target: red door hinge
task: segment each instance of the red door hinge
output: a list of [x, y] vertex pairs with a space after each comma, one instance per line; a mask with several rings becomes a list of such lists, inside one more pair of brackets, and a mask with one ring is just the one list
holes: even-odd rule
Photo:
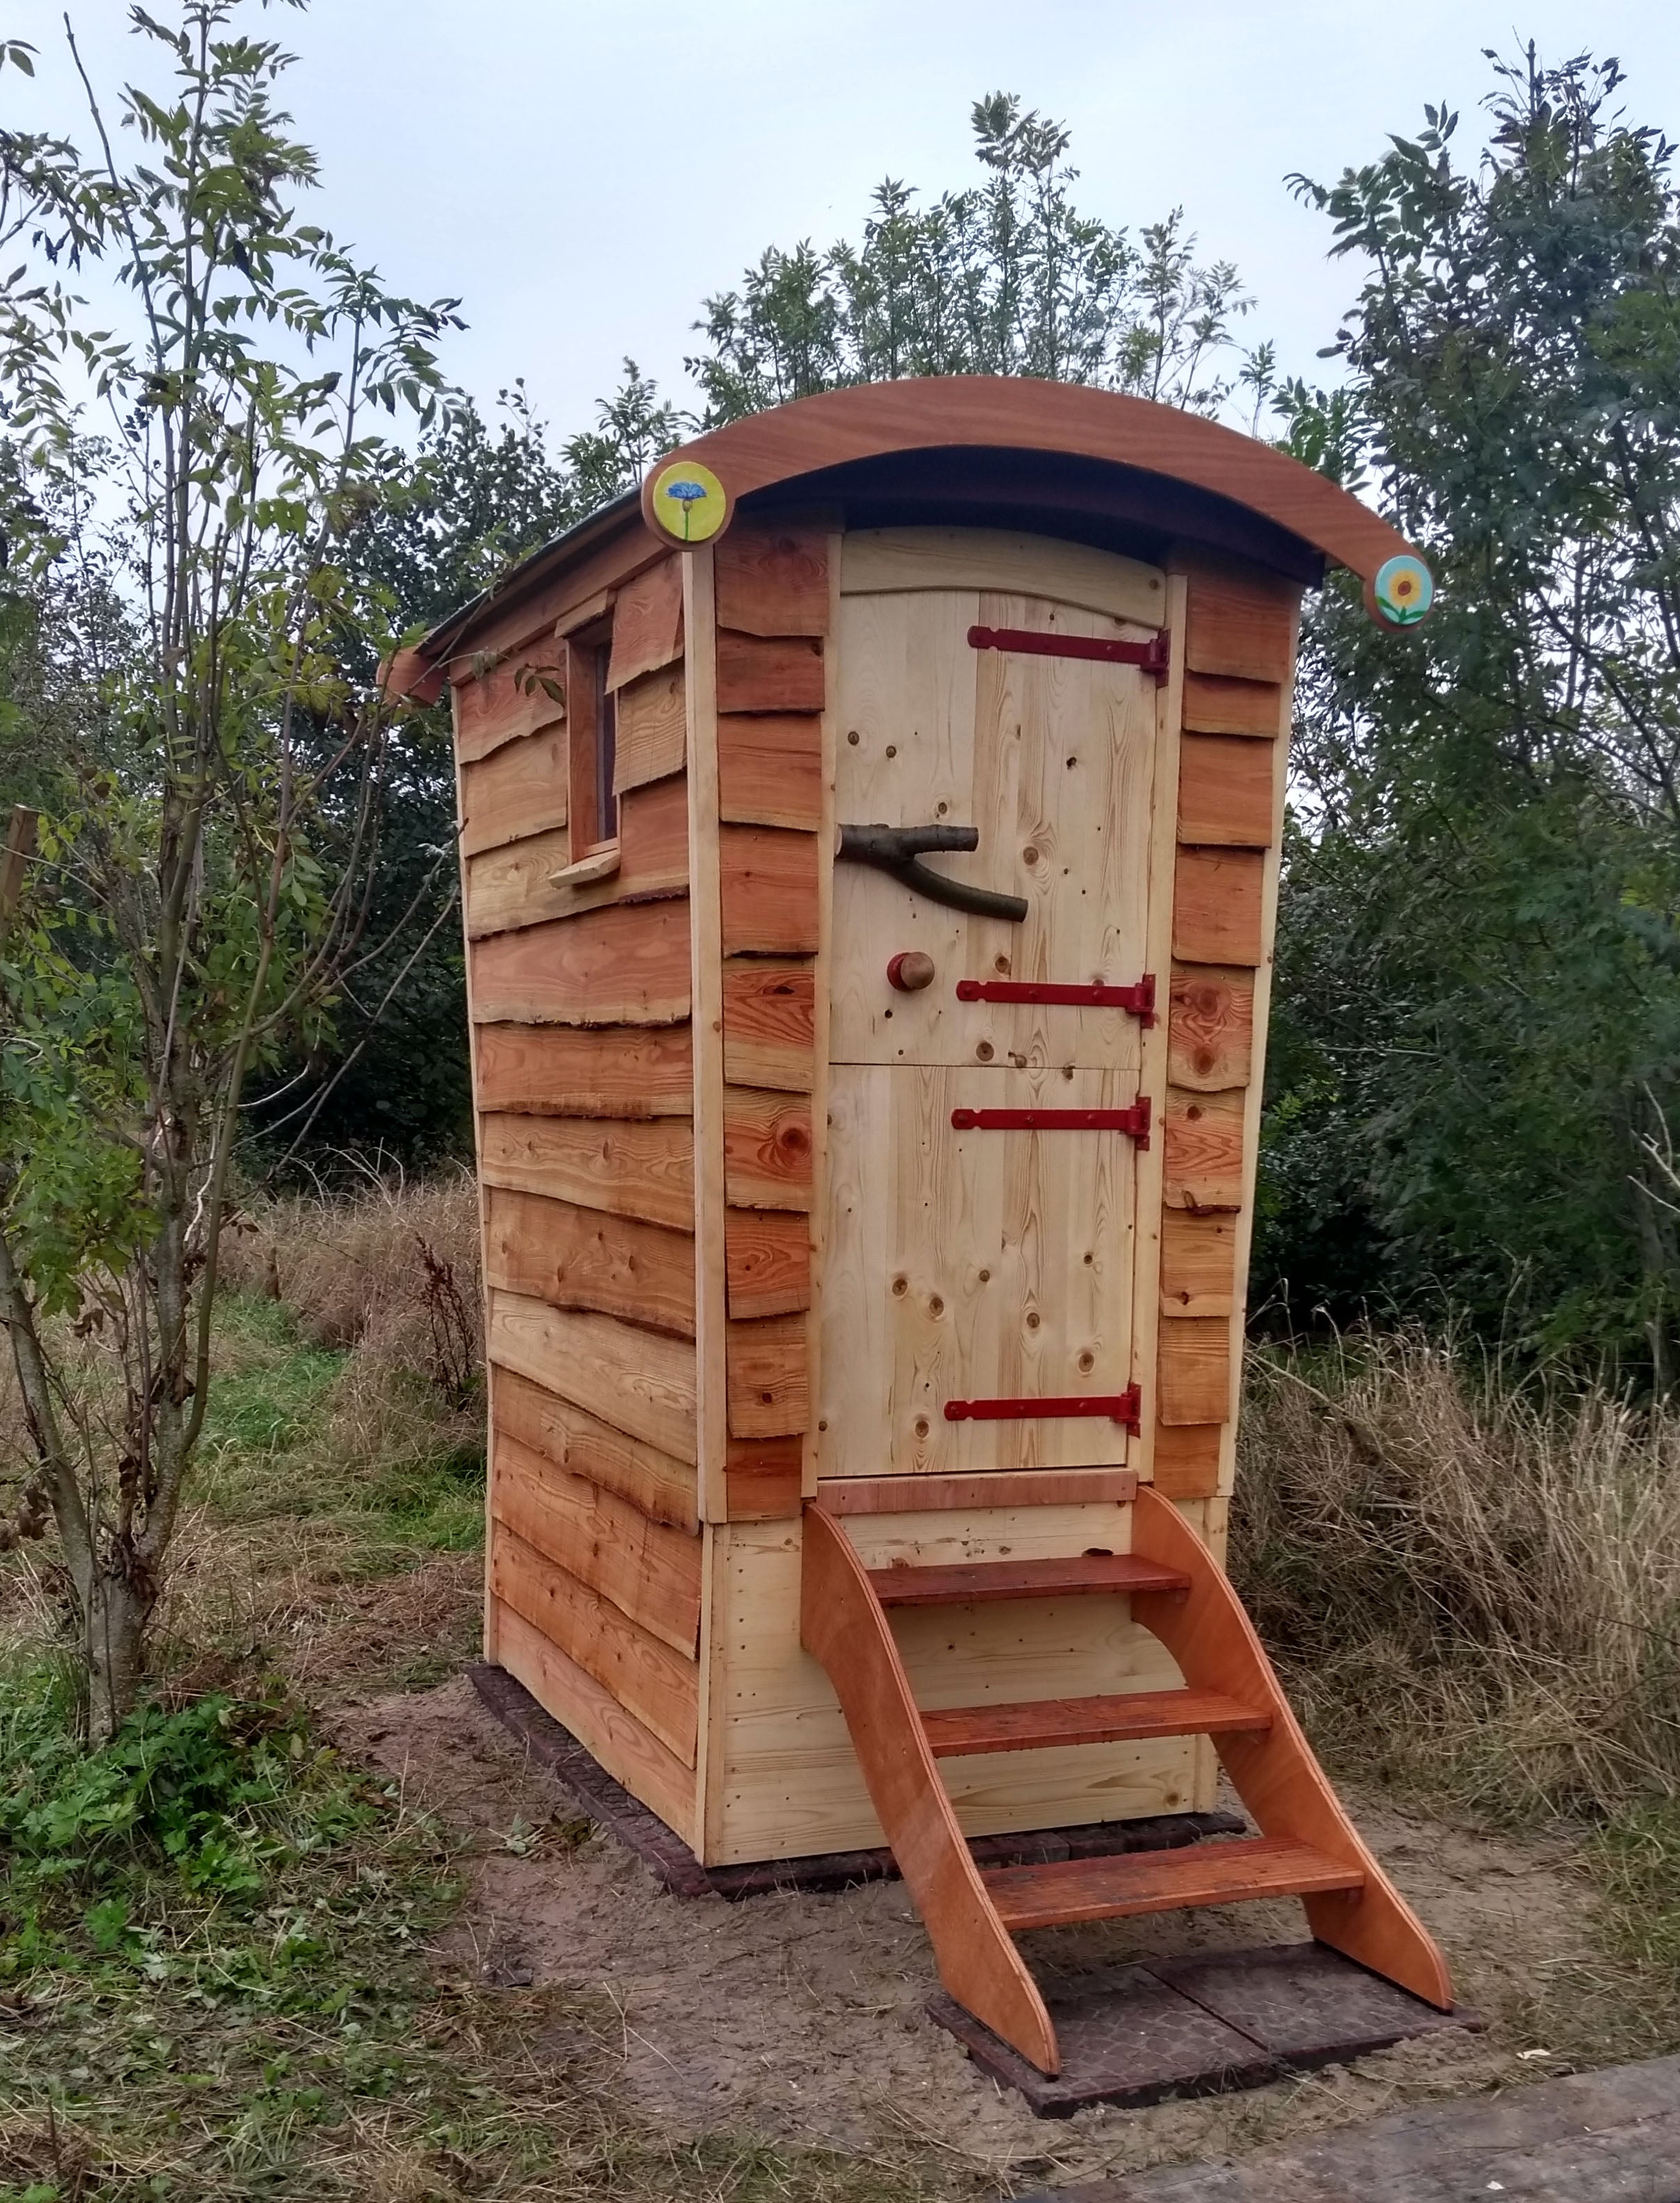
[[1169, 644], [1167, 630], [1158, 629], [1145, 642], [1096, 637], [1085, 637], [974, 625], [968, 631], [968, 642], [976, 649], [993, 649], [1026, 654], [1091, 660], [1138, 665], [1161, 684], [1168, 678]]
[[944, 1407], [944, 1418], [949, 1421], [977, 1420], [1016, 1420], [1062, 1418], [1110, 1418], [1137, 1436], [1141, 1424], [1141, 1396], [1139, 1387], [1135, 1384], [1116, 1395], [996, 1398], [948, 1401]]
[[1134, 984], [1039, 983], [963, 979], [957, 983], [956, 993], [959, 1001], [1119, 1008], [1138, 1016], [1146, 1028], [1155, 1025], [1156, 981], [1153, 974], [1146, 974]]
[[1126, 1108], [952, 1108], [950, 1123], [955, 1130], [1115, 1131], [1130, 1135], [1142, 1149], [1148, 1149], [1151, 1119], [1151, 1097], [1144, 1096]]

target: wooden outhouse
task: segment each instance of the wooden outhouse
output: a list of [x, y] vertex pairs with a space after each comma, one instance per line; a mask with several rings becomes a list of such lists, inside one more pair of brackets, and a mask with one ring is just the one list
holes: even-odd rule
[[[491, 1427], [486, 1651], [709, 1864], [892, 1844], [953, 1995], [1048, 2071], [1055, 2035], [1011, 1934], [1025, 1927], [1254, 1896], [1301, 1895], [1315, 1935], [1441, 2005], [1452, 1994], [1439, 1954], [1361, 1844], [1315, 1764], [1221, 1566], [1235, 1430], [1297, 610], [1330, 562], [1362, 576], [1375, 617], [1403, 627], [1428, 610], [1428, 571], [1381, 518], [1288, 457], [1204, 419], [1089, 388], [967, 377], [855, 388], [802, 401], [702, 437], [438, 629], [398, 669], [413, 694], [452, 690], [486, 1291]], [[1259, 1833], [1229, 1844], [981, 1870], [964, 1838], [1207, 1807], [1223, 1762]]]

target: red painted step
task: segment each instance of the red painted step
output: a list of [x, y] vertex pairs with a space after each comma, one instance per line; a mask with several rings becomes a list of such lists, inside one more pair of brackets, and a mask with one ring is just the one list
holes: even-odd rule
[[1022, 1598], [1154, 1592], [1186, 1592], [1189, 1586], [1189, 1577], [1169, 1567], [1127, 1556], [1104, 1554], [1071, 1557], [927, 1566], [899, 1566], [868, 1571], [870, 1584], [883, 1606], [921, 1606]]
[[1271, 1725], [1271, 1715], [1215, 1691], [1176, 1689], [923, 1711], [923, 1725], [935, 1757], [949, 1757], [1160, 1737], [1266, 1731]]
[[1184, 1849], [985, 1870], [981, 1877], [1004, 1925], [1011, 1931], [1195, 1906], [1363, 1887], [1365, 1874], [1305, 1845], [1283, 1840], [1258, 1837], [1196, 1845]]

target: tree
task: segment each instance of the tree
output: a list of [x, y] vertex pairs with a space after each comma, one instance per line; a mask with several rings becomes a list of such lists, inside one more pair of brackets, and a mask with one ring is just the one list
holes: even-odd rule
[[[31, 790], [44, 801], [38, 854], [0, 949], [0, 1299], [24, 1406], [28, 1454], [0, 1468], [15, 1488], [9, 1536], [55, 1522], [75, 1609], [93, 1733], [107, 1736], [131, 1707], [207, 1406], [211, 1316], [247, 1084], [288, 1056], [327, 1046], [339, 991], [352, 978], [380, 870], [381, 802], [407, 740], [374, 670], [395, 635], [390, 594], [357, 577], [348, 552], [408, 464], [368, 421], [404, 410], [434, 418], [443, 390], [434, 351], [455, 310], [395, 297], [297, 208], [316, 169], [274, 99], [288, 58], [275, 43], [240, 34], [238, 0], [186, 0], [173, 28], [134, 9], [133, 27], [173, 80], [164, 89], [127, 88], [119, 107], [133, 151], [119, 163], [103, 105], [86, 86], [97, 157], [85, 162], [66, 140], [0, 136], [0, 235], [24, 263], [0, 296], [15, 630], [13, 714], [34, 727]], [[69, 657], [43, 619], [77, 591], [116, 621], [110, 649]], [[131, 326], [99, 330], [63, 278], [97, 266]]]
[[1230, 263], [1199, 266], [1180, 210], [1142, 231], [1141, 249], [1120, 229], [1076, 210], [1070, 193], [1079, 173], [1068, 163], [1069, 132], [1000, 92], [975, 103], [971, 116], [984, 182], [918, 208], [915, 190], [891, 178], [878, 186], [858, 244], [769, 249], [744, 275], [740, 289], [708, 299], [700, 327], [706, 347], [686, 363], [704, 394], [707, 427], [834, 387], [923, 375], [1011, 374], [1099, 385], [1211, 413], [1223, 406], [1234, 385], [1218, 372], [1231, 349], [1231, 322], [1250, 307]]
[[1406, 637], [1375, 634], [1349, 591], [1332, 589], [1309, 620], [1296, 755], [1300, 798], [1285, 889], [1270, 1142], [1274, 1207], [1265, 1244], [1270, 1264], [1314, 1294], [1336, 1240], [1369, 1246], [1371, 1283], [1400, 1296], [1447, 1296], [1541, 1348], [1644, 1361], [1659, 1383], [1671, 1379], [1680, 1282], [1673, 1220], [1648, 1145], [1673, 1113], [1680, 1034], [1680, 230], [1666, 140], [1619, 113], [1620, 68], [1583, 56], [1546, 68], [1532, 50], [1495, 68], [1491, 148], [1469, 169], [1454, 160], [1455, 116], [1429, 109], [1424, 131], [1329, 188], [1296, 180], [1365, 272], [1335, 346], [1350, 380], [1332, 395], [1295, 386], [1283, 395], [1294, 449], [1353, 487], [1372, 481], [1399, 525], [1426, 548], [1440, 586], [1435, 617]]

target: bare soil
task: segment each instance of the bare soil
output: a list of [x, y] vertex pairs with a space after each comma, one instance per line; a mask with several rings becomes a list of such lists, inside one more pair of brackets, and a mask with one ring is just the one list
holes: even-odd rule
[[[565, 1987], [599, 2000], [610, 2021], [614, 2093], [675, 2138], [730, 2130], [857, 2152], [912, 2139], [1001, 2192], [1192, 2159], [1238, 2157], [1264, 2143], [1431, 2099], [1536, 2080], [1618, 2055], [1616, 2015], [1624, 1990], [1596, 1934], [1593, 1897], [1569, 1836], [1492, 1836], [1355, 1798], [1365, 1837], [1449, 1952], [1462, 1999], [1488, 2017], [1486, 2035], [1440, 2035], [1269, 2088], [1135, 2111], [1095, 2108], [1062, 2123], [1042, 2122], [976, 2069], [923, 2010], [935, 1982], [928, 1944], [901, 1886], [887, 1882], [824, 1897], [777, 1893], [738, 1903], [675, 1899], [610, 1836], [588, 1828], [572, 1798], [487, 1712], [463, 1678], [434, 1689], [347, 1706], [335, 1718], [341, 1748], [402, 1778], [408, 1798], [464, 1837], [472, 1879], [469, 1901], [441, 1958], [492, 1984]], [[1068, 1972], [1135, 1955], [1300, 1940], [1301, 1914], [1290, 1902], [1049, 1931], [1025, 1940], [1030, 1958]], [[557, 2042], [557, 2068], [576, 2050]]]

